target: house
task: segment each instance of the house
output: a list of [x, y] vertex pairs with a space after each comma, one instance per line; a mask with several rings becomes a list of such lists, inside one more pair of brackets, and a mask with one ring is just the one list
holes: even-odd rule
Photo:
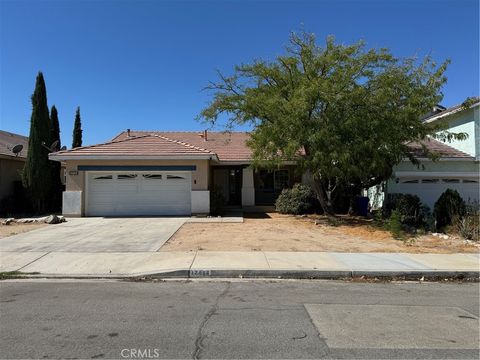
[[[281, 190], [303, 180], [295, 171], [294, 163], [286, 163], [275, 171], [253, 170], [250, 166], [251, 151], [246, 144], [249, 134], [245, 132], [183, 132], [133, 131], [127, 130], [117, 135], [109, 142], [62, 151], [50, 154], [50, 159], [64, 162], [66, 166], [66, 190], [63, 196], [63, 214], [73, 216], [185, 215], [210, 213], [210, 192], [221, 192], [227, 206], [253, 210], [259, 207], [272, 206]], [[476, 145], [465, 145], [460, 149], [432, 139], [424, 142], [426, 147], [440, 155], [440, 161], [433, 162], [422, 155], [423, 147], [419, 144], [410, 144], [412, 151], [422, 161], [424, 168], [419, 169], [406, 160], [394, 168], [394, 178], [385, 185], [389, 193], [401, 192], [417, 194], [430, 208], [446, 188], [456, 188], [466, 200], [478, 200], [479, 171], [478, 152], [478, 104], [467, 110], [437, 108], [435, 113], [425, 121], [433, 121], [447, 117], [451, 119], [453, 130], [457, 125], [462, 129], [476, 129], [469, 139]]]
[[[432, 209], [439, 196], [448, 188], [457, 190], [466, 202], [479, 202], [480, 170], [479, 162], [480, 158], [480, 98], [475, 98], [473, 104], [468, 108], [458, 105], [447, 109], [443, 108], [436, 108], [424, 121], [428, 123], [436, 123], [441, 122], [446, 125], [448, 130], [455, 133], [463, 132], [469, 135], [464, 141], [454, 140], [448, 144], [431, 139], [424, 143], [430, 150], [439, 154], [440, 158], [436, 162], [426, 158], [420, 144], [410, 144], [413, 153], [423, 165], [419, 168], [406, 159], [394, 168], [393, 178], [386, 183], [385, 189], [386, 193], [401, 193], [418, 195], [421, 201]], [[372, 201], [375, 197], [372, 191], [368, 191]]]
[[[28, 148], [28, 137], [0, 130], [0, 200], [1, 200], [13, 195], [15, 191], [15, 187], [21, 186], [21, 175], [26, 159]], [[21, 148], [20, 152], [13, 152], [15, 151]], [[22, 146], [15, 147], [20, 144]]]
[[262, 170], [254, 172], [250, 166], [251, 151], [246, 144], [249, 134], [244, 132], [180, 132], [134, 131], [126, 130], [108, 142], [50, 154], [50, 159], [65, 162], [66, 166], [66, 190], [63, 196], [63, 214], [74, 216], [174, 215], [206, 214], [210, 212], [210, 193], [217, 190], [222, 194], [227, 206], [251, 209], [257, 206], [271, 206], [282, 189], [302, 180], [295, 174], [292, 164], [273, 171]]

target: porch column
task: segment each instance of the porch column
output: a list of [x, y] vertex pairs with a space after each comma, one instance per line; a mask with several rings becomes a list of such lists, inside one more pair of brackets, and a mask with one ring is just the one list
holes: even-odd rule
[[242, 198], [242, 207], [249, 206], [255, 206], [255, 193], [254, 182], [253, 169], [248, 167], [243, 169], [242, 174], [242, 188], [241, 192]]

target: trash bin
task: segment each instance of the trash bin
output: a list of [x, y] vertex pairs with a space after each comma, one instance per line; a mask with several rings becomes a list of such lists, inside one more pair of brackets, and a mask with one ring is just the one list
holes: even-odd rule
[[357, 197], [356, 200], [356, 206], [358, 215], [363, 216], [367, 216], [368, 212], [369, 198], [367, 197]]

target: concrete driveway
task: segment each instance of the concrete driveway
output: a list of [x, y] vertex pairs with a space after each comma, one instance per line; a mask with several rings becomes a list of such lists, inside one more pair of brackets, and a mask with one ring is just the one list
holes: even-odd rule
[[0, 251], [5, 252], [81, 252], [85, 253], [110, 252], [156, 252], [189, 218], [184, 217], [158, 218], [102, 218], [69, 218], [66, 223], [52, 225], [36, 230], [0, 239]]

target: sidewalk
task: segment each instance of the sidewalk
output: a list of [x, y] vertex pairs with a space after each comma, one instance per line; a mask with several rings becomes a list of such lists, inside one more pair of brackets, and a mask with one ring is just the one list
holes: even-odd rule
[[145, 276], [168, 277], [233, 277], [308, 278], [339, 278], [363, 276], [395, 277], [402, 276], [415, 278], [426, 277], [480, 277], [480, 254], [419, 254], [397, 253], [336, 253], [314, 252], [216, 252], [196, 251], [198, 252], [133, 252], [123, 253], [35, 252], [0, 252], [0, 272], [17, 271], [38, 276], [65, 277], [128, 277]]

